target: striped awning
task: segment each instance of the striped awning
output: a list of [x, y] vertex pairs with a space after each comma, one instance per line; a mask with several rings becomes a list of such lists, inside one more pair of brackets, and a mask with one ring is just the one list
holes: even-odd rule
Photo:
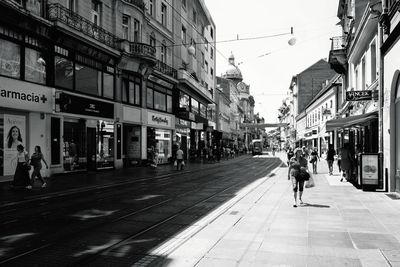
[[351, 116], [327, 121], [326, 124], [326, 131], [334, 131], [335, 129], [342, 128], [348, 128], [353, 126], [357, 126], [364, 125], [370, 121], [373, 120], [378, 119], [378, 113], [376, 110], [375, 112], [367, 113], [359, 115]]

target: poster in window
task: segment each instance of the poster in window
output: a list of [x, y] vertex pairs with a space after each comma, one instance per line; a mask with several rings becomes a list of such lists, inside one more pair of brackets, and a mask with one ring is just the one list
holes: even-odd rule
[[363, 154], [361, 158], [361, 168], [362, 180], [363, 184], [368, 185], [378, 185], [379, 175], [379, 164], [378, 166], [379, 161], [379, 157], [376, 153], [376, 155], [367, 155]]
[[10, 175], [14, 175], [17, 163], [17, 147], [20, 143], [25, 147], [26, 139], [26, 127], [25, 129], [26, 121], [25, 116], [21, 116], [8, 114], [4, 114], [4, 176]]

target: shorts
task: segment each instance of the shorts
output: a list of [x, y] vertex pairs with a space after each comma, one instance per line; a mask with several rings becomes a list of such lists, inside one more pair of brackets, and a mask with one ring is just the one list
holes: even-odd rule
[[297, 179], [293, 176], [291, 176], [291, 180], [293, 189], [294, 192], [301, 191], [299, 192], [303, 192], [304, 188], [304, 185], [305, 181], [303, 180]]

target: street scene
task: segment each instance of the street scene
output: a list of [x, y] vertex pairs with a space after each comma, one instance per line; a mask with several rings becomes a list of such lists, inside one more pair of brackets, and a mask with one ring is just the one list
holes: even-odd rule
[[0, 0], [0, 266], [349, 266], [400, 266], [400, 142], [400, 19], [400, 0], [289, 0], [283, 4], [276, 1], [251, 0], [245, 3], [230, 0]]

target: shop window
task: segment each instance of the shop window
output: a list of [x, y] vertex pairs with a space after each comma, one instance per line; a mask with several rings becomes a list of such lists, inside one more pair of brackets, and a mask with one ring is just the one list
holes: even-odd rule
[[20, 78], [20, 46], [11, 42], [1, 39], [0, 40], [0, 75], [3, 75], [15, 78]]
[[42, 53], [36, 50], [28, 48], [26, 48], [25, 51], [25, 80], [37, 83], [44, 84], [46, 83], [46, 66]]
[[206, 118], [206, 106], [205, 105], [200, 103], [200, 116], [203, 116], [201, 117]]
[[[148, 155], [148, 159], [156, 160], [158, 164], [168, 163], [172, 155], [172, 135], [170, 130], [158, 129], [152, 128], [148, 128], [147, 131], [148, 134], [147, 139], [148, 140], [147, 145]], [[155, 156], [154, 154], [152, 151], [155, 151]]]
[[97, 121], [97, 134], [96, 157], [96, 165], [97, 169], [111, 168], [114, 167], [114, 123], [101, 120]]
[[167, 95], [167, 112], [172, 113], [173, 109], [172, 111], [172, 97], [171, 95]]
[[76, 76], [75, 78], [76, 86], [76, 90], [87, 94], [96, 95], [101, 95], [101, 72], [97, 70], [84, 65], [76, 64], [75, 71]]
[[154, 108], [158, 110], [165, 111], [166, 111], [166, 95], [158, 92], [156, 91], [154, 91]]
[[54, 81], [56, 86], [68, 89], [73, 89], [73, 62], [65, 58], [57, 56], [55, 56], [55, 76]]
[[53, 165], [57, 165], [61, 163], [60, 154], [60, 138], [61, 136], [60, 131], [61, 127], [60, 118], [52, 117], [51, 120], [51, 164]]
[[123, 102], [135, 105], [140, 105], [140, 89], [141, 85], [140, 80], [139, 78], [133, 78], [129, 79], [124, 79], [122, 85], [122, 100]]
[[103, 74], [103, 96], [107, 98], [113, 99], [114, 97], [114, 77], [112, 74], [105, 72]]

